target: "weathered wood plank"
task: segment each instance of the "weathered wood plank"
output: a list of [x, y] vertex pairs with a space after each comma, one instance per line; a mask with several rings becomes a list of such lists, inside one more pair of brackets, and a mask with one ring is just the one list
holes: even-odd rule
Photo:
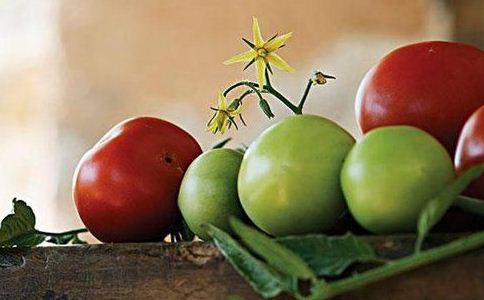
[[[191, 299], [226, 299], [231, 295], [238, 295], [248, 299], [259, 299], [211, 244], [194, 242], [171, 245], [156, 243], [134, 244], [114, 244], [56, 247], [46, 247], [30, 249], [5, 249], [0, 251], [0, 299]], [[484, 299], [484, 248], [389, 279], [340, 297], [339, 299]], [[397, 257], [411, 253], [413, 245], [413, 237], [369, 238], [379, 253], [387, 257]], [[432, 237], [431, 244], [439, 244], [451, 237]]]

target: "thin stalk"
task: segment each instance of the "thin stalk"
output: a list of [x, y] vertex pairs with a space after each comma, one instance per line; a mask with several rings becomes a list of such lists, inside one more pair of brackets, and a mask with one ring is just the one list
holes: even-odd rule
[[261, 94], [260, 92], [254, 84], [254, 83], [247, 81], [241, 81], [227, 88], [223, 94], [225, 96], [227, 96], [229, 92], [230, 92], [238, 87], [242, 86], [246, 86], [250, 88], [254, 93], [256, 93], [259, 98], [260, 99], [262, 100], [263, 99]]
[[36, 230], [35, 231], [36, 233], [45, 235], [57, 237], [55, 236], [61, 236], [73, 234], [77, 234], [81, 233], [88, 232], [88, 229], [84, 228], [80, 228], [82, 229], [77, 229], [64, 232], [57, 233], [53, 233]]
[[356, 289], [388, 277], [432, 263], [439, 260], [453, 256], [474, 249], [478, 248], [484, 245], [484, 231], [483, 231], [438, 247], [415, 254], [387, 264], [383, 266], [348, 278], [335, 281], [327, 285], [325, 282], [320, 289], [319, 298], [311, 298], [314, 299], [326, 299], [343, 293], [351, 290]]
[[258, 95], [259, 99], [263, 99], [261, 93], [264, 93], [264, 90], [273, 96], [279, 100], [285, 105], [292, 111], [296, 114], [301, 114], [300, 109], [296, 106], [289, 100], [285, 97], [269, 84], [264, 85], [262, 92], [258, 88], [258, 83], [247, 81], [241, 81], [227, 88], [223, 94], [226, 96], [233, 90], [241, 86], [245, 86], [249, 87], [252, 91]]
[[264, 88], [267, 91], [272, 95], [279, 100], [284, 104], [292, 111], [296, 114], [301, 114], [301, 113], [300, 109], [296, 106], [289, 100], [280, 93], [274, 88], [270, 85], [265, 85]]
[[271, 83], [270, 77], [269, 70], [270, 69], [266, 68], [265, 73], [266, 85], [271, 86], [272, 86]]
[[252, 90], [249, 90], [245, 91], [241, 96], [240, 95], [238, 99], [241, 101], [247, 96], [254, 93], [254, 91]]
[[454, 203], [454, 206], [459, 208], [469, 213], [484, 217], [484, 200], [478, 199], [461, 195], [459, 196], [458, 196]]
[[308, 95], [313, 85], [313, 81], [310, 79], [309, 79], [305, 90], [303, 95], [298, 106], [299, 109], [301, 113], [302, 113], [304, 105], [306, 101]]

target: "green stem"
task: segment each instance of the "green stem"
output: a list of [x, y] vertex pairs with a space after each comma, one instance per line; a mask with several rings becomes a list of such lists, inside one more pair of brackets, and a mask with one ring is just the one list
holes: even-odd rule
[[260, 92], [257, 88], [257, 84], [247, 81], [241, 81], [227, 88], [223, 94], [225, 96], [227, 96], [229, 92], [230, 92], [238, 87], [242, 86], [246, 86], [250, 88], [254, 93], [256, 93], [259, 98], [260, 99], [262, 100], [263, 98]]
[[266, 85], [265, 84], [264, 89], [272, 95], [279, 100], [284, 104], [292, 111], [296, 114], [301, 114], [301, 113], [300, 109], [296, 106], [289, 100], [280, 93], [274, 88], [273, 89], [272, 85]]
[[460, 195], [461, 196], [458, 196], [454, 203], [454, 206], [459, 208], [466, 212], [480, 216], [484, 216], [484, 200], [479, 199]]
[[301, 113], [302, 113], [304, 105], [306, 101], [308, 95], [313, 85], [313, 82], [310, 78], [307, 84], [306, 88], [298, 106], [299, 109]]
[[258, 90], [258, 83], [247, 81], [241, 81], [227, 88], [223, 94], [226, 96], [233, 90], [241, 86], [246, 86], [248, 87], [254, 92], [258, 95], [259, 99], [263, 99], [261, 93], [264, 93], [264, 89], [266, 91], [279, 100], [285, 105], [292, 111], [296, 114], [301, 114], [301, 113], [300, 109], [296, 106], [289, 100], [285, 97], [269, 84], [266, 84], [263, 91]]
[[352, 290], [356, 289], [385, 278], [432, 263], [436, 261], [462, 253], [466, 251], [478, 248], [484, 245], [484, 231], [483, 231], [438, 247], [415, 254], [387, 264], [383, 266], [348, 278], [335, 281], [326, 286], [325, 282], [321, 288], [320, 299], [326, 299], [343, 293]]
[[254, 91], [250, 89], [250, 90], [245, 91], [238, 99], [241, 101], [247, 96], [254, 93]]
[[269, 72], [268, 68], [266, 68], [265, 73], [266, 85], [272, 86], [271, 83]]
[[35, 231], [36, 233], [44, 235], [56, 237], [61, 236], [73, 234], [77, 234], [81, 233], [88, 232], [88, 229], [84, 228], [80, 228], [82, 229], [77, 229], [64, 232], [57, 233], [53, 233], [36, 230]]

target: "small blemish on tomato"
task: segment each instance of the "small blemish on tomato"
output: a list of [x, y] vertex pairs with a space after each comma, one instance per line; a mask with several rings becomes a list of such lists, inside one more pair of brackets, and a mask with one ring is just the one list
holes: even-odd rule
[[167, 164], [170, 165], [174, 162], [174, 158], [169, 153], [165, 153], [163, 156], [162, 160]]
[[182, 174], [184, 174], [184, 172], [183, 170], [176, 159], [176, 156], [170, 153], [165, 153], [162, 158], [162, 160], [165, 164], [170, 166], [174, 168]]

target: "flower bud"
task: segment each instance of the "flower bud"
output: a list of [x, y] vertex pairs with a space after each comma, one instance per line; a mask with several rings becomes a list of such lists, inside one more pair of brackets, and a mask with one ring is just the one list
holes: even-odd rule
[[333, 76], [324, 74], [322, 72], [318, 71], [317, 70], [314, 74], [313, 78], [311, 79], [314, 85], [318, 84], [319, 85], [324, 85], [326, 82], [327, 84], [327, 79], [337, 79]]
[[267, 101], [263, 99], [262, 98], [259, 102], [259, 105], [262, 110], [266, 116], [270, 119], [274, 117], [274, 114], [273, 114], [269, 105]]

